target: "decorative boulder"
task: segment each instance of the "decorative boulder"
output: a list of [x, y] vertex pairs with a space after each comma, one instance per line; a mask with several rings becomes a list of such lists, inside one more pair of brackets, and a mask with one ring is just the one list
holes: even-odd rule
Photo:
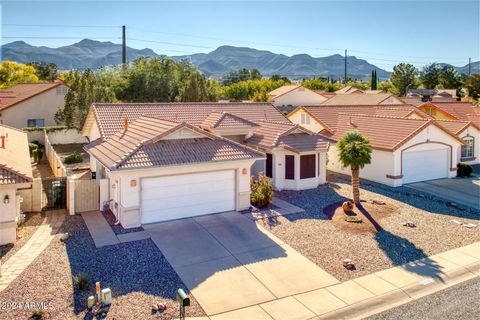
[[345, 213], [351, 213], [353, 210], [354, 206], [352, 201], [345, 201], [342, 205], [342, 209], [343, 209]]
[[404, 223], [403, 226], [410, 227], [410, 228], [414, 228], [416, 227], [415, 223], [411, 222], [412, 221], [408, 221]]
[[343, 262], [343, 266], [348, 270], [354, 270], [355, 268], [354, 264], [351, 259], [344, 259]]

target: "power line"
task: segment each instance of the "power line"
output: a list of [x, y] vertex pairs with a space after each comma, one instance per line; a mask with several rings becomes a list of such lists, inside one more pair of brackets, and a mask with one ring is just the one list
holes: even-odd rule
[[179, 43], [167, 42], [162, 41], [150, 40], [134, 38], [126, 38], [129, 40], [144, 42], [151, 43], [163, 44], [170, 45], [181, 46], [198, 48], [209, 49], [216, 49], [213, 47], [201, 46], [195, 45], [183, 44]]
[[37, 27], [58, 28], [121, 28], [121, 26], [98, 25], [60, 25], [62, 24], [56, 25], [39, 25], [19, 24], [1, 24], [4, 26], [26, 27]]
[[[1, 38], [10, 39], [50, 39], [61, 40], [63, 39], [70, 40], [87, 39], [84, 37], [47, 37], [29, 36], [4, 36]], [[97, 39], [104, 40], [114, 40], [121, 39], [121, 37], [95, 37], [93, 38], [87, 38], [90, 40], [99, 40]]]

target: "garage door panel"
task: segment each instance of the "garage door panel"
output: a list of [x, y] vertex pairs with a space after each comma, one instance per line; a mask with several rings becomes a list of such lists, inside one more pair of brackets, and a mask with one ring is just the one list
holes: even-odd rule
[[449, 161], [448, 153], [449, 149], [445, 148], [438, 149], [422, 151], [408, 152], [403, 153], [402, 165], [403, 183], [409, 183], [444, 178], [448, 177]]
[[232, 169], [227, 171], [221, 171], [152, 178], [142, 179], [141, 204], [142, 223], [150, 223], [213, 213], [234, 210], [235, 208], [235, 173]]

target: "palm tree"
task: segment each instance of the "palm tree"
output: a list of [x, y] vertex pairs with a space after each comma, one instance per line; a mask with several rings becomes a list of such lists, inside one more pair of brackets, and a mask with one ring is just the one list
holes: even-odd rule
[[343, 137], [338, 141], [337, 146], [339, 153], [339, 161], [342, 163], [343, 167], [350, 167], [352, 171], [352, 178], [353, 200], [356, 206], [360, 205], [360, 197], [359, 186], [360, 182], [359, 177], [359, 171], [366, 165], [371, 163], [371, 155], [372, 149], [370, 145], [369, 139], [365, 137], [360, 133], [356, 131], [349, 131], [343, 135]]

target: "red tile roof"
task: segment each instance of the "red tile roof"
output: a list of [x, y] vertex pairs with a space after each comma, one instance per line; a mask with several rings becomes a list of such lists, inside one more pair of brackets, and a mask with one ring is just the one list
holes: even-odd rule
[[461, 143], [461, 141], [457, 136], [441, 127], [436, 124], [435, 120], [429, 119], [416, 119], [367, 115], [357, 115], [340, 113], [338, 119], [337, 130], [331, 138], [337, 141], [347, 132], [354, 130], [359, 132], [369, 138], [372, 148], [383, 150], [392, 151], [396, 150], [428, 126], [435, 125], [446, 132]]
[[[136, 121], [128, 125], [127, 131], [121, 131], [102, 142], [97, 140], [85, 146], [85, 150], [108, 168], [112, 170], [120, 169], [153, 167], [221, 161], [225, 161], [264, 158], [263, 154], [252, 149], [224, 138], [219, 137], [184, 122], [180, 123], [147, 116], [141, 116]], [[165, 139], [171, 134], [180, 130], [187, 130], [195, 134], [184, 138], [174, 139]]]
[[4, 90], [0, 90], [0, 111], [11, 107], [21, 102], [29, 99], [44, 92], [53, 89], [65, 83], [58, 81], [54, 81], [56, 82], [46, 83], [22, 84], [14, 86]]
[[472, 105], [471, 103], [465, 102], [428, 102], [418, 107], [422, 109], [431, 106], [452, 117], [457, 120], [468, 121], [472, 121], [478, 126], [480, 126], [480, 107]]
[[113, 103], [109, 104], [99, 103], [93, 104], [84, 127], [84, 134], [91, 127], [95, 118], [99, 128], [100, 134], [103, 139], [113, 136], [122, 129], [125, 117], [130, 121], [134, 121], [143, 115], [156, 117], [166, 119], [177, 122], [186, 122], [191, 125], [195, 126], [199, 126], [210, 116], [212, 112], [226, 112], [255, 123], [262, 121], [289, 122], [281, 112], [270, 103], [216, 103], [209, 102], [205, 103]]
[[470, 121], [440, 120], [435, 120], [439, 125], [453, 133], [457, 135], [464, 131], [464, 130], [470, 126], [472, 126], [476, 128], [476, 129], [480, 131], [480, 127], [479, 127], [474, 123]]
[[251, 138], [246, 139], [246, 143], [253, 146], [269, 149], [276, 148], [284, 148], [293, 152], [318, 151], [327, 151], [329, 147], [329, 138], [316, 134], [296, 125], [282, 123], [264, 122], [260, 122], [260, 129], [255, 131]]
[[[392, 94], [386, 93], [369, 94], [359, 93], [353, 93], [349, 94], [337, 94], [331, 97], [327, 100], [322, 103], [324, 105], [377, 105], [381, 103], [389, 98], [393, 96]], [[397, 99], [401, 102], [400, 99], [395, 97]]]
[[0, 125], [0, 139], [5, 136], [5, 148], [0, 147], [0, 185], [18, 183], [32, 182], [32, 171], [28, 146], [28, 141], [26, 133], [20, 130], [3, 125]]
[[218, 128], [230, 128], [228, 129], [237, 128], [253, 128], [258, 127], [258, 124], [227, 112], [222, 112], [214, 111], [199, 125], [204, 128], [209, 128], [213, 129]]

